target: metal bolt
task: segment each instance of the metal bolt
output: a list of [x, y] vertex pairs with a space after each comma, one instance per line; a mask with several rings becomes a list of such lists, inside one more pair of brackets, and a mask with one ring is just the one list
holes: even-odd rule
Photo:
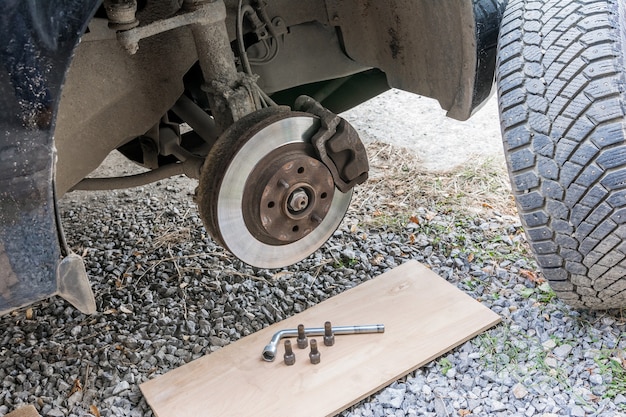
[[280, 179], [278, 182], [280, 186], [286, 189], [289, 188], [289, 183], [283, 179]]
[[317, 343], [316, 339], [312, 339], [310, 343], [310, 347], [311, 347], [309, 355], [310, 361], [313, 364], [319, 364], [321, 359], [321, 355], [317, 347]]
[[285, 340], [284, 344], [285, 350], [284, 357], [284, 361], [286, 365], [290, 366], [295, 364], [295, 355], [292, 349], [291, 343], [290, 340]]
[[305, 334], [305, 329], [303, 324], [299, 324], [297, 329], [298, 331], [297, 344], [298, 348], [303, 349], [307, 348], [308, 346], [308, 340]]
[[298, 188], [291, 194], [288, 201], [288, 205], [289, 209], [295, 212], [302, 211], [308, 206], [309, 200], [308, 194], [301, 188]]
[[329, 346], [333, 346], [335, 342], [335, 337], [332, 331], [331, 321], [326, 321], [324, 326], [325, 330], [324, 337], [324, 345]]
[[139, 22], [136, 18], [137, 4], [137, 0], [105, 0], [104, 3], [106, 13], [109, 20], [108, 25], [110, 29], [117, 30], [128, 30], [138, 26]]

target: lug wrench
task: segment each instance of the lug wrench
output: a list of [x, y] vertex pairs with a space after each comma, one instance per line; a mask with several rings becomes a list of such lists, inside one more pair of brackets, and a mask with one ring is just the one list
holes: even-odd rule
[[[268, 345], [267, 344], [263, 350], [262, 357], [265, 361], [272, 362], [275, 358], [279, 343], [282, 338], [298, 336], [298, 329], [284, 329], [275, 333]], [[374, 325], [344, 326], [336, 326], [332, 327], [332, 332], [336, 335], [363, 334], [368, 333], [384, 333], [386, 327], [382, 324], [376, 324]], [[325, 327], [319, 327], [317, 328], [305, 328], [304, 331], [306, 336], [323, 336], [325, 333]]]

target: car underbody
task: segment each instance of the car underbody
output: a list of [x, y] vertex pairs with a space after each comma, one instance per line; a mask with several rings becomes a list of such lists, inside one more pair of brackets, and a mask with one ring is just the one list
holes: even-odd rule
[[[2, 121], [0, 183], [0, 313], [58, 293], [82, 311], [91, 312], [96, 308], [81, 258], [69, 250], [56, 211], [56, 199], [75, 189], [108, 189], [134, 186], [181, 173], [199, 180], [196, 198], [204, 224], [215, 240], [252, 266], [272, 268], [294, 263], [316, 250], [335, 231], [348, 207], [352, 189], [367, 178], [367, 156], [355, 130], [336, 114], [393, 87], [435, 98], [451, 117], [464, 121], [487, 99], [493, 87], [497, 38], [502, 10], [499, 3], [488, 0], [471, 2], [316, 0], [297, 1], [112, 0], [101, 3], [94, 1], [52, 1], [44, 8], [30, 1], [6, 3], [4, 28], [5, 65], [0, 80]], [[88, 175], [115, 149], [149, 170], [134, 177], [94, 179]]]

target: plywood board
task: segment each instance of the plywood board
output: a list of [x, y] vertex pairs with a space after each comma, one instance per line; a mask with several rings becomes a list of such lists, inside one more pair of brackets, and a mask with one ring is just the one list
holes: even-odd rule
[[[237, 341], [221, 349], [144, 383], [139, 387], [157, 417], [218, 416], [286, 416], [293, 415], [322, 416], [335, 414], [496, 324], [500, 317], [419, 263], [411, 261], [378, 277], [323, 302], [305, 311]], [[296, 327], [300, 322], [307, 327], [322, 327], [327, 319], [335, 326], [347, 325], [384, 324], [386, 333], [336, 336], [335, 346], [327, 347], [317, 338], [321, 353], [321, 363], [315, 366], [308, 361], [308, 350], [295, 349], [296, 365], [286, 366], [282, 360], [283, 351], [282, 342], [275, 362], [264, 362], [260, 353], [276, 331]]]

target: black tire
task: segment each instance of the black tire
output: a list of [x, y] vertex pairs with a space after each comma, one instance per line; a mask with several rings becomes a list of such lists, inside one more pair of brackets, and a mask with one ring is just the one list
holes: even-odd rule
[[574, 307], [594, 309], [626, 308], [626, 195], [625, 88], [626, 5], [617, 0], [510, 0], [505, 11], [499, 39], [497, 73], [499, 104], [504, 146], [513, 190], [527, 237], [545, 277], [559, 297]]

